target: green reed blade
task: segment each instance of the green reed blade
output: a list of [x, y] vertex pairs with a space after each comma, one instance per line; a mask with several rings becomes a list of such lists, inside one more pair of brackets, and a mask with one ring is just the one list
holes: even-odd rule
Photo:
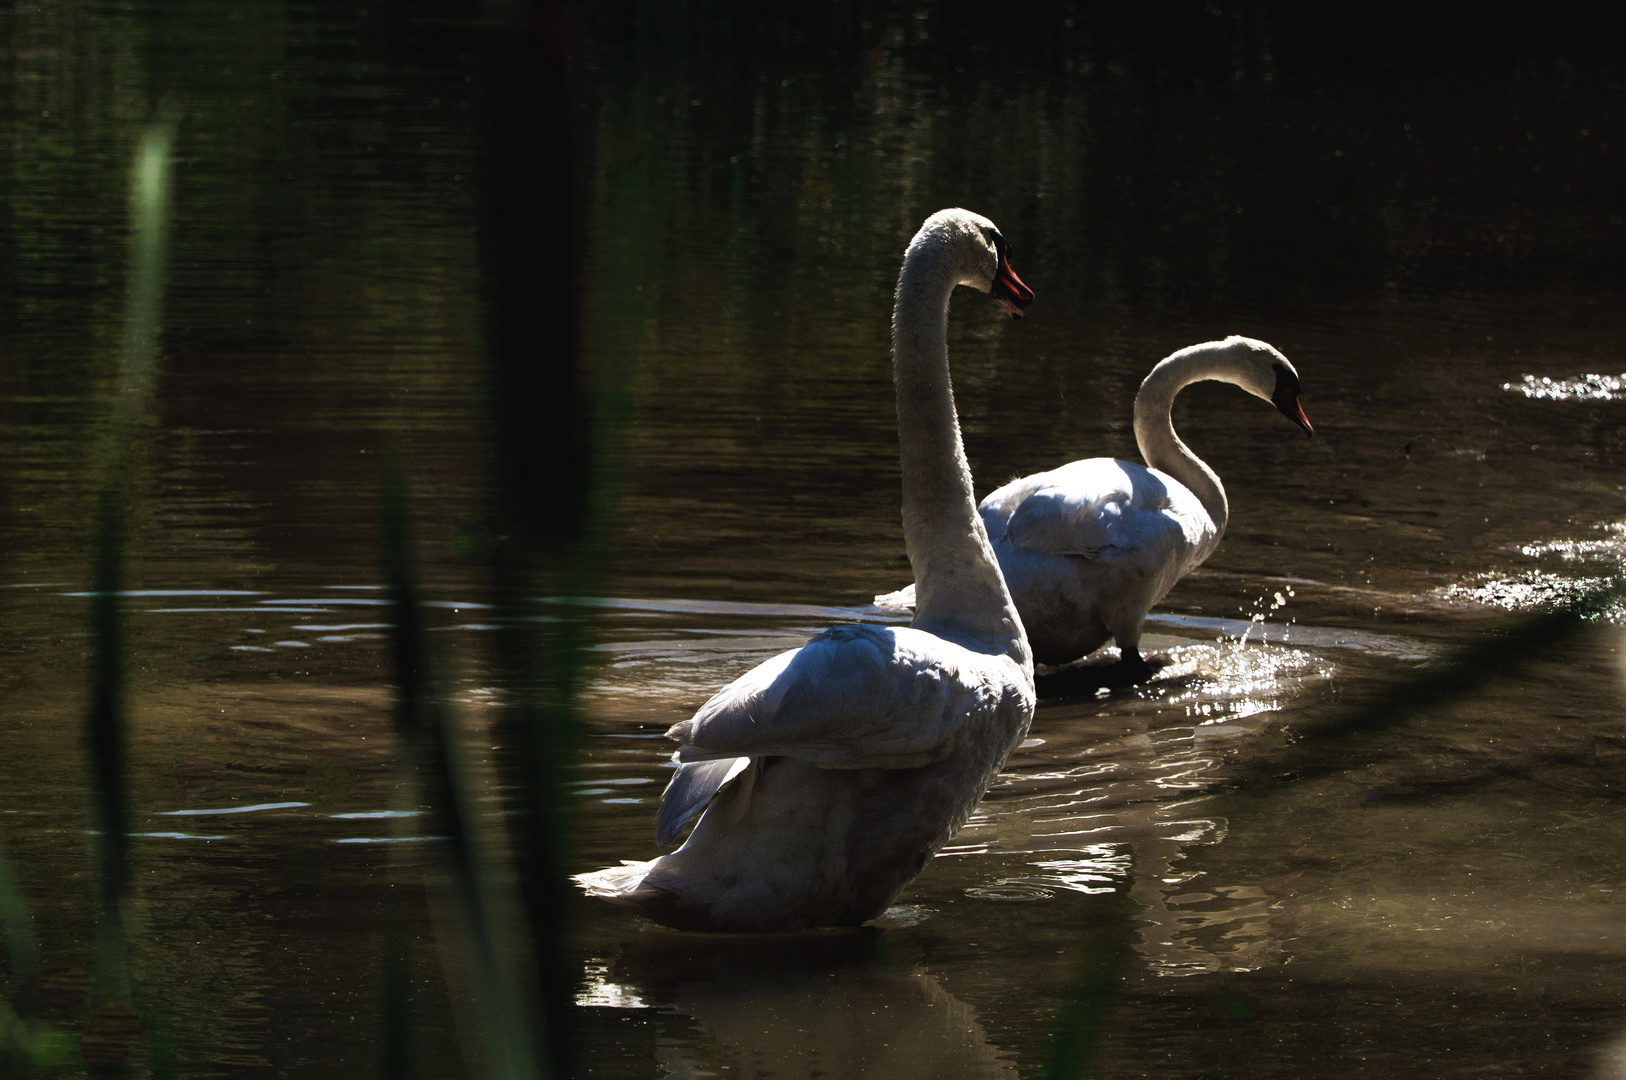
[[125, 326], [123, 367], [119, 385], [118, 418], [126, 425], [144, 416], [150, 391], [160, 323], [170, 225], [173, 149], [179, 120], [166, 109], [148, 127], [137, 150], [131, 172], [131, 261], [130, 294]]
[[[574, 1075], [572, 1010], [580, 972], [572, 931], [581, 896], [570, 881], [573, 805], [569, 795], [582, 733], [576, 707], [596, 610], [570, 601], [550, 607], [548, 620], [535, 619], [537, 598], [591, 596], [605, 561], [604, 529], [618, 490], [630, 410], [630, 387], [655, 289], [647, 290], [670, 190], [642, 168], [632, 177], [605, 178], [589, 167], [593, 133], [565, 35], [522, 23], [490, 27], [485, 64], [483, 195], [480, 240], [485, 346], [484, 426], [492, 528], [488, 593], [493, 608], [492, 663], [507, 699], [494, 713], [493, 731], [518, 884], [540, 989], [551, 1067], [558, 1075]], [[601, 198], [616, 206], [589, 245], [587, 224]], [[539, 117], [532, 104], [537, 100], [557, 103]]]
[[545, 1075], [542, 1054], [549, 1036], [540, 1022], [529, 939], [511, 915], [515, 906], [496, 883], [508, 877], [492, 865], [498, 839], [475, 807], [457, 728], [435, 680], [416, 583], [406, 484], [398, 454], [391, 454], [385, 478], [385, 572], [394, 615], [393, 647], [397, 697], [396, 729], [420, 798], [430, 806], [442, 846], [445, 886], [460, 932], [469, 987], [479, 1017], [486, 1061], [492, 1075], [513, 1080], [528, 1080]]
[[1078, 947], [1080, 954], [1074, 977], [1062, 1002], [1051, 1042], [1051, 1052], [1042, 1074], [1048, 1080], [1084, 1080], [1092, 1075], [1107, 1036], [1106, 1017], [1116, 998], [1123, 974], [1132, 956], [1135, 937], [1136, 907], [1127, 895], [1117, 894], [1089, 903]]
[[[575, 756], [574, 677], [581, 662], [576, 654], [581, 633], [569, 615], [547, 625], [517, 617], [516, 600], [539, 593], [538, 584], [550, 576], [502, 559], [492, 572], [493, 595], [500, 620], [494, 643], [494, 669], [510, 696], [492, 730], [502, 749], [498, 760], [532, 960], [541, 988], [539, 1023], [549, 1032], [568, 1033], [577, 970], [569, 963], [569, 939], [575, 896], [567, 876], [569, 819], [565, 801]], [[571, 1074], [565, 1039], [555, 1036], [548, 1045], [554, 1073]]]
[[33, 928], [32, 916], [11, 872], [3, 841], [0, 839], [0, 934], [5, 940], [11, 968], [20, 985], [18, 1004], [25, 1016], [31, 1013], [36, 1003], [40, 970], [40, 959], [38, 941]]
[[93, 678], [87, 737], [98, 844], [98, 874], [104, 918], [113, 918], [127, 885], [127, 800], [123, 719], [123, 626], [121, 597], [125, 541], [124, 484], [105, 484], [99, 501], [95, 539], [95, 566], [92, 602]]
[[147, 1049], [147, 1054], [150, 1080], [177, 1080], [180, 1076], [179, 1059], [175, 1027], [172, 1016], [166, 1011], [159, 1011], [153, 1023], [153, 1030]]
[[165, 112], [148, 125], [136, 150], [130, 177], [130, 294], [110, 432], [103, 449], [102, 482], [95, 527], [95, 560], [92, 590], [92, 686], [85, 730], [94, 802], [102, 915], [99, 924], [98, 981], [104, 995], [124, 997], [129, 993], [121, 909], [128, 884], [128, 802], [124, 730], [124, 653], [122, 601], [127, 534], [127, 502], [133, 497], [132, 464], [139, 451], [143, 420], [149, 408], [162, 300], [169, 229], [173, 148], [177, 129], [177, 118]]
[[409, 987], [410, 969], [407, 958], [404, 928], [398, 916], [385, 926], [383, 935], [381, 1044], [379, 1050], [379, 1080], [417, 1080], [418, 1074], [413, 1029], [412, 998]]

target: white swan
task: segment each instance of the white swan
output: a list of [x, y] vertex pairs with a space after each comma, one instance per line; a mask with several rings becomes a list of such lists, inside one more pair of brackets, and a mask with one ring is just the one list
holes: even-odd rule
[[[1182, 349], [1157, 364], [1144, 380], [1133, 405], [1135, 438], [1147, 466], [1108, 458], [1084, 459], [1009, 482], [983, 499], [979, 511], [1029, 636], [1036, 661], [1050, 665], [1068, 664], [1114, 639], [1122, 658], [1111, 670], [1088, 672], [1092, 686], [1125, 685], [1146, 678], [1154, 670], [1138, 653], [1145, 616], [1179, 579], [1204, 562], [1216, 548], [1228, 522], [1228, 502], [1220, 478], [1177, 437], [1170, 418], [1173, 399], [1186, 385], [1205, 379], [1229, 382], [1271, 403], [1310, 436], [1314, 431], [1299, 401], [1299, 377], [1288, 359], [1266, 342], [1235, 336]], [[913, 606], [915, 585], [874, 599], [885, 611]], [[1065, 691], [1059, 676], [1041, 676], [1041, 690]]]
[[989, 293], [1015, 317], [1033, 296], [1008, 265], [1003, 238], [989, 220], [957, 208], [930, 216], [908, 247], [897, 289], [893, 324], [905, 539], [922, 597], [911, 627], [837, 626], [747, 672], [667, 733], [680, 744], [677, 770], [661, 800], [656, 839], [668, 843], [694, 817], [701, 817], [684, 846], [663, 857], [578, 876], [587, 892], [679, 929], [766, 932], [825, 925], [855, 925], [875, 917], [966, 819], [1028, 728], [1035, 702], [1032, 661], [1019, 616], [1005, 586], [977, 511], [950, 385], [945, 332], [950, 294], [961, 283]]

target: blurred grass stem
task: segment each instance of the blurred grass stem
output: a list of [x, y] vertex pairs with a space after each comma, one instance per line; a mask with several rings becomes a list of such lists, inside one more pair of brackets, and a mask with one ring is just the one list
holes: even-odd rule
[[28, 908], [11, 872], [3, 841], [0, 838], [0, 934], [4, 938], [11, 968], [20, 985], [17, 1003], [25, 1016], [31, 1013], [37, 1003], [40, 969], [39, 947]]
[[160, 323], [169, 225], [172, 155], [177, 126], [175, 117], [163, 112], [146, 127], [131, 169], [130, 289], [122, 354], [115, 390], [113, 423], [103, 450], [102, 483], [96, 520], [92, 617], [93, 681], [86, 734], [95, 811], [101, 910], [98, 928], [97, 982], [105, 997], [129, 997], [122, 907], [128, 884], [128, 803], [124, 725], [124, 653], [122, 595], [128, 526], [126, 509], [133, 497], [133, 462], [138, 455], [152, 391], [154, 360]]
[[[475, 1008], [466, 1014], [478, 1019], [487, 1073], [505, 1080], [532, 1080], [543, 1075], [543, 1054], [549, 1035], [537, 1006], [538, 990], [529, 939], [516, 917], [518, 902], [503, 885], [513, 876], [493, 864], [498, 852], [507, 850], [476, 806], [459, 732], [434, 674], [416, 583], [406, 482], [398, 454], [392, 454], [385, 477], [385, 573], [392, 603], [397, 732], [417, 797], [429, 805], [444, 860], [445, 891], [460, 935], [460, 959]], [[394, 1017], [386, 989], [387, 1023]]]

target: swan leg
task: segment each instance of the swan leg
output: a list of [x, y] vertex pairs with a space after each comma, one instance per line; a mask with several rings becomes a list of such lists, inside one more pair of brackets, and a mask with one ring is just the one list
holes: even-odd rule
[[1117, 626], [1109, 625], [1120, 652], [1120, 660], [1111, 666], [1115, 679], [1123, 680], [1114, 686], [1130, 686], [1146, 681], [1158, 670], [1167, 664], [1167, 660], [1160, 658], [1155, 664], [1144, 659], [1139, 650], [1139, 642], [1143, 627], [1144, 611], [1139, 614], [1119, 621]]
[[1127, 685], [1144, 681], [1152, 676], [1163, 664], [1154, 666], [1142, 657], [1136, 645], [1121, 646], [1121, 659], [1112, 667], [1120, 669], [1125, 677], [1132, 680]]
[[1112, 663], [1077, 662], [1054, 672], [1036, 674], [1036, 690], [1038, 698], [1049, 699], [1097, 694], [1101, 691], [1125, 688], [1147, 681], [1169, 661], [1159, 656], [1150, 661], [1142, 657], [1138, 648], [1138, 636], [1130, 643], [1125, 643], [1126, 634], [1119, 642], [1120, 658]]

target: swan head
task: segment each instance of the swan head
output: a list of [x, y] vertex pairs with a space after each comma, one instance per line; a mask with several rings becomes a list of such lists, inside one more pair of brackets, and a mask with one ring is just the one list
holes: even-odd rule
[[1024, 309], [1034, 300], [1034, 293], [1013, 270], [1009, 261], [1009, 244], [991, 220], [970, 211], [954, 208], [940, 211], [928, 218], [919, 231], [911, 248], [926, 243], [938, 248], [948, 262], [957, 284], [969, 286], [989, 295], [1013, 318], [1022, 318]]
[[1313, 436], [1314, 431], [1300, 400], [1300, 382], [1296, 370], [1284, 355], [1266, 342], [1240, 336], [1232, 336], [1217, 344], [1235, 366], [1233, 376], [1227, 379], [1252, 394], [1273, 404], [1280, 413], [1293, 422], [1309, 436]]

